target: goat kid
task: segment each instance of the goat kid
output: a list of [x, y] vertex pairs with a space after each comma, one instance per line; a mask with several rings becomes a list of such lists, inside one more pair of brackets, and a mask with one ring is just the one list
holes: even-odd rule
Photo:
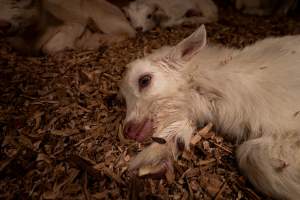
[[[69, 49], [96, 49], [104, 43], [109, 43], [122, 40], [126, 38], [135, 36], [135, 31], [130, 25], [121, 11], [115, 6], [103, 0], [14, 0], [2, 0], [0, 3], [0, 31], [3, 35], [7, 36], [10, 43], [18, 50], [25, 54], [36, 54], [41, 51], [44, 53], [49, 54]], [[90, 24], [93, 24], [95, 28], [92, 31]]]
[[202, 126], [209, 122], [213, 123], [218, 131], [240, 143], [236, 153], [239, 166], [255, 187], [265, 193], [277, 199], [299, 199], [300, 193], [300, 54], [300, 36], [287, 36], [279, 38], [270, 38], [259, 41], [241, 50], [207, 45], [206, 31], [203, 24], [198, 30], [175, 46], [171, 47], [166, 46], [145, 57], [134, 61], [128, 64], [126, 73], [120, 85], [121, 92], [125, 98], [127, 106], [124, 133], [128, 137], [138, 141], [143, 141], [150, 136], [162, 138], [167, 142], [165, 144], [153, 143], [136, 156], [130, 164], [130, 169], [134, 170], [149, 165], [157, 166], [162, 165], [162, 169], [169, 168], [172, 160], [176, 158], [183, 148], [189, 149], [190, 140], [197, 127]]
[[159, 25], [162, 27], [169, 27], [184, 24], [196, 24], [209, 23], [217, 21], [218, 17], [218, 11], [217, 7], [212, 0], [188, 0], [184, 1], [178, 0], [137, 0], [132, 2], [126, 7], [123, 8], [130, 21], [134, 28], [139, 29], [143, 31], [148, 31]]

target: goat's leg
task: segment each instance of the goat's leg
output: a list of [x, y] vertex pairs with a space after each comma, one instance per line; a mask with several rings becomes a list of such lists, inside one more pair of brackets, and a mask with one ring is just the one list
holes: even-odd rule
[[76, 40], [75, 45], [78, 49], [87, 50], [93, 50], [97, 49], [102, 46], [111, 44], [123, 41], [127, 37], [124, 35], [111, 35], [103, 33], [99, 33], [97, 32], [93, 33], [88, 30], [81, 36], [81, 37]]
[[73, 49], [74, 49], [76, 39], [80, 37], [83, 33], [85, 29], [85, 27], [80, 24], [74, 23], [70, 24], [66, 24], [58, 27], [52, 30], [49, 30], [40, 40], [41, 45], [40, 45], [43, 52], [47, 54], [52, 54], [66, 50]]

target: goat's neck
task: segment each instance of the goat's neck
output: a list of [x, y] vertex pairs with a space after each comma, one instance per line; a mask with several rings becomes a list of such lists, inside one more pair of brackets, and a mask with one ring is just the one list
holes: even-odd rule
[[[255, 77], [243, 70], [239, 70], [244, 66], [237, 66], [234, 61], [235, 57], [240, 52], [239, 50], [211, 47], [213, 48], [208, 48], [199, 53], [198, 57], [191, 62], [188, 68], [185, 72], [187, 77], [192, 97], [190, 97], [195, 111], [193, 111], [195, 119], [201, 119], [200, 124], [211, 120], [214, 124], [221, 132], [230, 133], [229, 135], [240, 140], [249, 137], [257, 137], [261, 132], [261, 122], [256, 123], [255, 119], [260, 120], [260, 115], [257, 111], [263, 104], [262, 96], [263, 92], [255, 80]], [[258, 93], [262, 95], [257, 95]]]

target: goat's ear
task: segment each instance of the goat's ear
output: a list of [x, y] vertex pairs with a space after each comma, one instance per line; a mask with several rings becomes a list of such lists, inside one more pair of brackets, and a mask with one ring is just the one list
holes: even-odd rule
[[206, 30], [204, 25], [201, 25], [196, 31], [176, 45], [172, 51], [172, 57], [177, 60], [188, 61], [202, 49], [206, 46], [207, 39], [206, 36]]

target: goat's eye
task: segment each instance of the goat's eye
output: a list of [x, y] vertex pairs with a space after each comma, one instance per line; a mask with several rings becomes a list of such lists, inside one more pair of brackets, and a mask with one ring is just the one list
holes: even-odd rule
[[147, 19], [151, 19], [152, 18], [152, 14], [148, 14], [147, 17]]
[[145, 88], [146, 87], [150, 84], [152, 78], [151, 75], [147, 74], [142, 76], [141, 76], [138, 81], [139, 87], [140, 90]]

